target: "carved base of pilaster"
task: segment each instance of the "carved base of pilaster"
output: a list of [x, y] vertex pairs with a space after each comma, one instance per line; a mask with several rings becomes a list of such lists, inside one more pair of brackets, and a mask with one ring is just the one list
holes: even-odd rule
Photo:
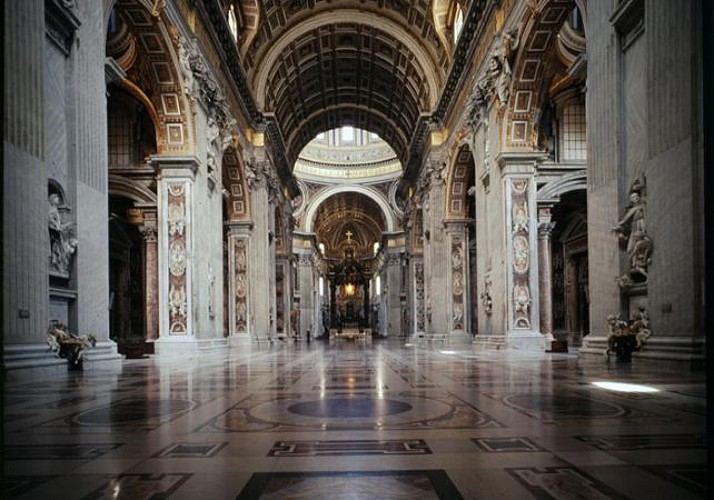
[[243, 348], [250, 345], [252, 341], [249, 334], [247, 333], [234, 334], [230, 335], [227, 340], [229, 348], [237, 347], [241, 347]]
[[476, 347], [489, 349], [504, 350], [507, 348], [506, 335], [476, 335], [473, 340], [472, 344]]
[[530, 351], [545, 351], [550, 345], [546, 336], [538, 332], [509, 332], [506, 336], [509, 349], [525, 350]]

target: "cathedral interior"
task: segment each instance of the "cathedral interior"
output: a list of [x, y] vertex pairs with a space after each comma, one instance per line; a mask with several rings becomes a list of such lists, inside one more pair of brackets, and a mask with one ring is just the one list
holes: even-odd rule
[[712, 452], [712, 342], [705, 340], [713, 319], [704, 299], [712, 294], [712, 119], [713, 6], [700, 0], [8, 0], [4, 2], [4, 122], [2, 228], [3, 498], [103, 499], [286, 498], [440, 498], [444, 499], [709, 498], [714, 489], [707, 459]]

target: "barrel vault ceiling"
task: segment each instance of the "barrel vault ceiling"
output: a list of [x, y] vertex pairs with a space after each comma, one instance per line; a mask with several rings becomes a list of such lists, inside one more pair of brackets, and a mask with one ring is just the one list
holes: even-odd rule
[[430, 114], [435, 107], [446, 79], [450, 57], [437, 32], [430, 0], [389, 0], [367, 1], [345, 0], [265, 0], [261, 5], [255, 36], [241, 50], [242, 63], [259, 109], [265, 114], [274, 115], [283, 135], [288, 162], [294, 162], [302, 148], [320, 132], [344, 125], [350, 125], [377, 133], [392, 146], [402, 160], [406, 159], [410, 142], [420, 116]]

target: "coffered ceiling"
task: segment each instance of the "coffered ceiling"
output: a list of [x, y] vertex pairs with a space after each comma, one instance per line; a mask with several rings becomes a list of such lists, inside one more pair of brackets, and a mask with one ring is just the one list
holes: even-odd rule
[[257, 34], [242, 51], [242, 63], [259, 109], [264, 113], [274, 115], [283, 135], [288, 162], [294, 162], [302, 148], [320, 132], [344, 125], [351, 125], [377, 133], [392, 146], [401, 159], [405, 157], [419, 117], [430, 113], [435, 108], [446, 78], [449, 61], [446, 48], [437, 34], [429, 0], [390, 0], [368, 1], [342, 0], [267, 0], [262, 3]]
[[375, 242], [380, 242], [382, 233], [386, 230], [386, 224], [381, 209], [376, 202], [365, 195], [354, 192], [342, 192], [332, 196], [322, 203], [315, 217], [314, 229], [318, 242], [325, 244], [325, 257], [339, 259], [343, 256], [344, 249], [348, 244], [355, 249], [355, 257], [359, 259], [373, 256], [373, 246]]

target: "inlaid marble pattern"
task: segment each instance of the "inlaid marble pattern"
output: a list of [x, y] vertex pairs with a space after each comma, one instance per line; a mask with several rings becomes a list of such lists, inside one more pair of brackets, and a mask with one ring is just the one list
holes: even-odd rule
[[507, 471], [520, 481], [537, 498], [582, 498], [606, 500], [611, 499], [624, 500], [628, 497], [619, 494], [604, 484], [578, 470], [568, 467], [534, 467], [530, 468], [508, 468]]
[[[93, 363], [83, 372], [61, 372], [51, 377], [10, 377], [4, 389], [4, 479], [0, 498], [44, 499], [155, 498], [185, 499], [262, 498], [515, 498], [618, 498], [671, 499], [706, 498], [705, 415], [694, 410], [704, 408], [704, 373], [637, 360], [627, 367], [571, 353], [547, 353], [484, 351], [465, 343], [407, 345], [398, 341], [328, 344], [317, 341], [278, 344], [256, 343], [222, 351], [200, 352], [178, 358], [127, 360], [114, 370]], [[652, 394], [612, 392], [592, 385], [594, 381], [627, 382], [650, 386], [660, 391]]]
[[310, 499], [363, 498], [382, 498], [410, 500], [414, 498], [427, 499], [448, 499], [457, 500], [463, 498], [444, 472], [439, 470], [429, 470], [427, 471], [390, 471], [323, 473], [275, 473], [255, 474], [237, 498], [243, 500], [258, 498], [267, 499], [299, 498]]
[[268, 453], [269, 456], [302, 457], [306, 456], [371, 455], [409, 455], [428, 454], [432, 453], [425, 440], [340, 440], [318, 441], [277, 441]]
[[527, 438], [517, 437], [509, 438], [506, 437], [502, 438], [475, 438], [471, 440], [487, 452], [521, 452], [544, 451], [541, 447]]

